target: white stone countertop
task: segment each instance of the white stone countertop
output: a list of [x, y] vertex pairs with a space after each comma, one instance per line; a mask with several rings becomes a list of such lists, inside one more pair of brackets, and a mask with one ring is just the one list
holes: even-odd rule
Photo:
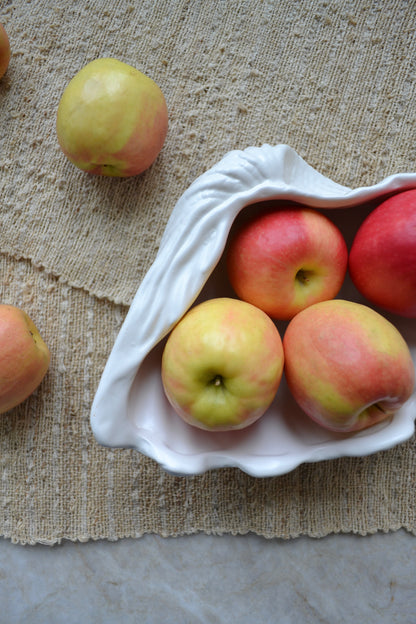
[[27, 623], [32, 624], [228, 624], [342, 624], [346, 623], [383, 624], [414, 624], [416, 620], [416, 538], [404, 531], [386, 534], [380, 533], [368, 536], [333, 535], [320, 539], [303, 537], [291, 540], [268, 540], [252, 534], [241, 536], [210, 536], [202, 534], [178, 538], [164, 538], [149, 534], [140, 539], [79, 543], [65, 542], [57, 546], [21, 546], [0, 539], [0, 622], [7, 624]]

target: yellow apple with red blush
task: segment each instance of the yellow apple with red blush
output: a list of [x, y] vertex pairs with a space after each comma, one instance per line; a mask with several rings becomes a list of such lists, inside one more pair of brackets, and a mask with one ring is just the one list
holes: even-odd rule
[[74, 76], [65, 89], [60, 100], [57, 112], [56, 126], [58, 139], [61, 149], [70, 161], [79, 168], [92, 174], [117, 177], [128, 177], [138, 175], [150, 167], [156, 159], [164, 144], [168, 128], [168, 111], [164, 96], [158, 85], [149, 77], [130, 65], [113, 58], [101, 58], [88, 63]]
[[412, 395], [415, 385], [415, 366], [408, 346], [398, 329], [382, 315], [368, 306], [350, 301], [335, 299], [317, 303], [301, 311], [290, 321], [283, 338], [286, 380], [293, 397], [304, 412], [313, 420], [325, 428], [340, 432], [352, 432], [370, 427], [394, 415]]
[[167, 397], [175, 412], [187, 423], [200, 429], [211, 431], [224, 431], [248, 427], [263, 416], [275, 397], [282, 377], [284, 358], [281, 337], [274, 323], [264, 312], [248, 303], [235, 299], [225, 297], [208, 300], [191, 308], [174, 327], [167, 340], [162, 357], [162, 382]]

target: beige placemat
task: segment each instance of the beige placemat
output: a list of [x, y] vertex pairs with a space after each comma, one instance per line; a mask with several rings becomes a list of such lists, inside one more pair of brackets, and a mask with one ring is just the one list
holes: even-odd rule
[[[365, 533], [403, 528], [416, 532], [415, 469], [416, 449], [414, 440], [368, 458], [338, 460], [303, 466], [283, 477], [256, 480], [235, 469], [223, 469], [192, 478], [169, 477], [152, 461], [131, 450], [112, 450], [98, 446], [90, 432], [89, 410], [102, 370], [136, 289], [155, 256], [162, 233], [176, 201], [192, 181], [232, 149], [267, 143], [288, 143], [315, 168], [340, 183], [351, 186], [371, 185], [391, 173], [416, 170], [415, 48], [416, 4], [412, 1], [254, 1], [206, 2], [193, 0], [123, 1], [12, 0], [0, 3], [0, 20], [9, 32], [13, 53], [9, 69], [0, 83], [0, 284], [2, 300], [26, 308], [41, 330], [52, 351], [51, 368], [41, 387], [28, 401], [0, 419], [0, 534], [15, 542], [52, 544], [63, 540], [112, 539], [152, 532], [167, 536], [188, 533], [245, 533], [251, 530], [267, 537], [322, 536], [335, 531]], [[56, 109], [64, 86], [88, 60], [110, 55], [132, 64], [155, 79], [165, 93], [170, 115], [169, 135], [159, 159], [143, 176], [125, 180], [93, 178], [75, 169], [60, 153], [55, 134]]]

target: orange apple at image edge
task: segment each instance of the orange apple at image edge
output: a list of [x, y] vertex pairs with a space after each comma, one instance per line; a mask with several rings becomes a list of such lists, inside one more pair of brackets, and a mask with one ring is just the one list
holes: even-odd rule
[[50, 361], [50, 353], [37, 328], [26, 312], [14, 306], [4, 304], [0, 304], [0, 415], [17, 406], [30, 396], [40, 384], [48, 369]]
[[11, 54], [10, 43], [6, 32], [3, 25], [0, 22], [0, 78], [6, 73], [10, 60]]

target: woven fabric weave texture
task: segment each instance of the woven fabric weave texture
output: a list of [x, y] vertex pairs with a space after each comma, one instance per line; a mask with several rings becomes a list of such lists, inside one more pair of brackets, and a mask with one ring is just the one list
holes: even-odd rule
[[[153, 261], [173, 205], [192, 181], [231, 150], [253, 145], [288, 143], [315, 169], [339, 183], [353, 187], [376, 183], [390, 174], [415, 170], [416, 152], [415, 2], [406, 0], [363, 3], [359, 0], [297, 2], [254, 0], [208, 3], [199, 0], [125, 1], [8, 0], [0, 5], [0, 19], [8, 32], [13, 54], [7, 73], [0, 82], [0, 206], [3, 224], [0, 233], [1, 300], [26, 308], [52, 350], [51, 369], [38, 391], [27, 401], [1, 419], [0, 534], [15, 542], [52, 544], [62, 540], [115, 539], [152, 532], [167, 536], [202, 531], [209, 533], [258, 533], [267, 537], [322, 536], [332, 532], [368, 533], [403, 528], [416, 533], [416, 446], [413, 439], [393, 450], [362, 459], [344, 459], [303, 466], [283, 477], [256, 479], [230, 468], [187, 479], [164, 474], [154, 462], [133, 451], [101, 448], [90, 433], [89, 410], [103, 368], [138, 285]], [[129, 179], [109, 179], [88, 176], [69, 163], [58, 148], [55, 127], [57, 105], [67, 83], [88, 61], [109, 55], [131, 64], [154, 79], [164, 92], [169, 110], [169, 130], [166, 144], [154, 165], [141, 176]]]

